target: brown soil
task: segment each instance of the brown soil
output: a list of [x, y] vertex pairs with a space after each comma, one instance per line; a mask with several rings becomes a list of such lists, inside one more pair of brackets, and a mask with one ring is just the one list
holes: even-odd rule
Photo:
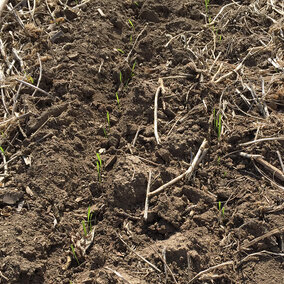
[[[0, 71], [2, 103], [1, 139], [0, 240], [0, 283], [98, 283], [284, 283], [284, 205], [284, 179], [277, 150], [284, 159], [283, 123], [284, 119], [284, 56], [283, 1], [247, 0], [237, 2], [216, 0], [210, 1], [207, 13], [203, 0], [177, 0], [113, 1], [99, 0], [86, 2], [50, 0], [28, 1], [8, 0], [9, 9], [5, 6], [1, 20], [1, 48]], [[149, 199], [148, 220], [143, 218], [149, 172], [153, 173], [149, 191], [155, 190], [187, 170], [204, 139], [208, 142], [208, 151], [190, 178], [184, 178]], [[154, 98], [159, 85], [159, 78], [163, 79], [165, 90], [158, 91], [158, 132], [161, 142], [157, 143], [154, 133]], [[268, 167], [255, 158], [242, 157], [239, 152], [262, 156]], [[241, 143], [272, 136], [277, 139], [245, 145]], [[27, 82], [42, 89], [37, 90], [17, 80]], [[270, 172], [271, 165], [279, 169]], [[97, 152], [103, 161], [100, 166]]]

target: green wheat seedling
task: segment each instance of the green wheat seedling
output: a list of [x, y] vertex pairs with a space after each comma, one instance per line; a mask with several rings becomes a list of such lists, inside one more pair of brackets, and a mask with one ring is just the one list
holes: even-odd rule
[[222, 207], [222, 203], [220, 200], [218, 203], [218, 209], [221, 213], [224, 218], [225, 212], [224, 214], [225, 210], [225, 206]]
[[4, 149], [0, 146], [0, 150], [4, 155], [5, 153]]
[[109, 129], [110, 129], [110, 118], [108, 110], [107, 112], [107, 121]]
[[75, 249], [72, 243], [71, 245], [71, 249], [74, 257], [77, 262], [78, 265], [80, 265], [79, 261], [76, 254]]
[[133, 64], [131, 72], [131, 76], [132, 78], [135, 74], [134, 75], [134, 70], [136, 66], [136, 60]]
[[135, 28], [131, 20], [129, 18], [128, 21], [130, 25], [133, 29], [134, 31], [135, 29]]
[[119, 108], [120, 110], [120, 102], [118, 94], [118, 92], [116, 92], [116, 100]]
[[214, 108], [213, 113], [214, 120], [213, 118], [214, 128], [217, 133], [218, 139], [220, 139], [222, 130], [222, 116], [220, 112], [217, 117], [216, 112], [216, 111]]
[[91, 223], [92, 219], [92, 215], [94, 214], [91, 213], [91, 209], [89, 205], [88, 209], [87, 218], [87, 222], [89, 230], [90, 232], [92, 229], [92, 225]]
[[86, 235], [87, 237], [87, 231], [86, 227], [85, 222], [83, 219], [82, 224], [85, 237]]
[[205, 0], [205, 8], [207, 14], [209, 9], [210, 0]]
[[97, 167], [98, 179], [100, 183], [101, 181], [101, 170], [99, 162], [97, 160]]
[[97, 158], [99, 162], [100, 167], [102, 167], [102, 161], [99, 153], [96, 153]]
[[121, 49], [117, 49], [117, 51], [123, 54], [125, 54], [125, 52]]
[[122, 71], [121, 73], [120, 71], [119, 76], [120, 83], [122, 83]]
[[106, 129], [104, 127], [103, 129], [104, 135], [107, 139], [108, 138]]

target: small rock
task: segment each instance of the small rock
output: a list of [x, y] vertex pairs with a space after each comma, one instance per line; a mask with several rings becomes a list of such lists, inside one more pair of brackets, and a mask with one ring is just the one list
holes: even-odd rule
[[160, 157], [163, 161], [167, 163], [170, 162], [170, 154], [168, 150], [164, 149], [160, 149], [156, 152], [156, 156]]
[[22, 192], [15, 191], [9, 190], [10, 191], [3, 192], [0, 196], [0, 204], [9, 205], [13, 205], [15, 204], [23, 197], [24, 193]]

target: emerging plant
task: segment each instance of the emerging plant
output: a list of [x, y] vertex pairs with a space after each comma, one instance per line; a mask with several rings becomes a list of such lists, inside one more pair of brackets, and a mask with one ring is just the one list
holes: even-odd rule
[[99, 153], [96, 153], [97, 158], [99, 162], [100, 167], [102, 167], [102, 161]]
[[128, 21], [129, 23], [133, 29], [134, 31], [135, 29], [135, 28], [131, 20], [129, 18]]
[[122, 83], [122, 71], [121, 73], [120, 71], [119, 76], [120, 83]]
[[119, 99], [118, 92], [116, 92], [116, 98], [119, 109], [120, 109], [120, 103]]
[[82, 222], [83, 227], [84, 235], [87, 236], [87, 231], [84, 219]]
[[107, 120], [109, 128], [110, 130], [110, 118], [108, 110], [107, 112]]
[[75, 249], [72, 243], [71, 245], [71, 249], [74, 257], [77, 262], [78, 265], [80, 265], [79, 261], [76, 254]]
[[91, 223], [92, 219], [92, 215], [94, 214], [91, 213], [91, 209], [89, 205], [88, 209], [87, 218], [87, 222], [89, 230], [90, 232], [92, 229], [92, 225]]
[[92, 222], [92, 215], [91, 210], [89, 205], [88, 209], [87, 218], [87, 227], [84, 219], [82, 222], [83, 230], [84, 231], [84, 235], [87, 236], [88, 232], [90, 232], [92, 229], [91, 220]]
[[218, 203], [218, 209], [221, 213], [224, 218], [225, 212], [224, 214], [225, 210], [225, 206], [222, 207], [222, 203], [220, 200]]
[[134, 77], [135, 73], [134, 75], [134, 71], [136, 64], [136, 60], [133, 64], [132, 68], [131, 77]]
[[103, 131], [106, 138], [108, 138], [106, 129], [104, 128], [103, 127]]
[[5, 154], [4, 150], [0, 145], [0, 151], [4, 154]]
[[101, 170], [99, 162], [97, 160], [97, 167], [98, 179], [100, 183], [101, 181]]
[[205, 8], [207, 14], [209, 9], [210, 0], [205, 0]]
[[121, 49], [117, 49], [117, 51], [123, 54], [126, 53]]
[[219, 139], [220, 139], [222, 130], [222, 116], [220, 112], [219, 113], [217, 117], [216, 112], [216, 111], [214, 108], [213, 113], [214, 120], [213, 118], [214, 128], [217, 134], [218, 138]]

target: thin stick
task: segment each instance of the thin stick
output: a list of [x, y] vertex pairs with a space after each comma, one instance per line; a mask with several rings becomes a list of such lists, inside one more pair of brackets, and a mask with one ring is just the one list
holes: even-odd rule
[[240, 70], [243, 64], [241, 62], [234, 70], [229, 72], [226, 74], [222, 76], [217, 80], [213, 83], [219, 83], [225, 79], [230, 76], [234, 73], [235, 73], [239, 70]]
[[154, 101], [154, 132], [157, 143], [158, 144], [160, 144], [160, 140], [158, 132], [158, 120], [157, 116], [158, 110], [158, 97], [160, 92], [164, 92], [165, 91], [163, 83], [163, 79], [161, 78], [159, 78], [159, 86], [156, 91]]
[[8, 0], [1, 0], [0, 3], [0, 17], [2, 13], [2, 12], [6, 6]]
[[284, 166], [280, 152], [277, 150], [277, 152], [276, 152], [278, 156], [279, 161], [282, 169], [283, 174], [284, 172]]
[[141, 127], [139, 126], [137, 130], [134, 138], [132, 144], [133, 148], [135, 145], [137, 140]]
[[120, 273], [108, 267], [106, 267], [104, 268], [112, 272], [117, 276], [127, 283], [130, 284], [131, 284], [128, 280], [123, 277]]
[[8, 115], [10, 114], [6, 105], [5, 96], [4, 90], [2, 86], [1, 88], [1, 94], [3, 105], [5, 110]]
[[39, 64], [40, 68], [38, 81], [36, 87], [38, 88], [36, 89], [35, 89], [32, 95], [32, 97], [33, 97], [39, 88], [39, 86], [42, 76], [42, 64], [39, 53], [37, 53]]
[[162, 251], [162, 255], [164, 263], [165, 278], [165, 283], [167, 283], [168, 274], [167, 270], [166, 259], [166, 247], [164, 247]]
[[172, 271], [169, 266], [164, 260], [164, 259], [156, 249], [150, 245], [149, 245], [156, 254], [158, 254], [158, 255], [164, 264], [167, 268], [167, 269], [170, 273], [173, 279], [175, 284], [179, 284], [178, 283]]
[[254, 159], [263, 166], [273, 174], [273, 176], [275, 176], [282, 181], [284, 181], [284, 175], [281, 170], [280, 170], [263, 159], [261, 157], [258, 157]]
[[261, 155], [255, 155], [249, 154], [242, 152], [241, 151], [240, 155], [247, 158], [250, 158], [258, 162], [259, 163], [273, 174], [273, 176], [275, 176], [282, 181], [284, 181], [284, 175], [281, 170], [280, 170], [274, 166], [269, 163], [270, 162], [265, 161]]
[[138, 41], [138, 40], [143, 33], [146, 29], [148, 25], [147, 23], [144, 28], [142, 30], [138, 35], [131, 49], [126, 58], [127, 63], [128, 62], [132, 52], [133, 52], [134, 49]]
[[222, 53], [220, 51], [219, 53], [215, 59], [212, 65], [209, 70], [209, 72], [210, 74], [217, 61]]
[[282, 227], [274, 229], [267, 233], [254, 239], [247, 244], [245, 246], [241, 247], [241, 251], [242, 250], [246, 249], [252, 246], [262, 240], [270, 237], [277, 234], [282, 234], [284, 231], [284, 226], [282, 226]]
[[98, 73], [101, 73], [101, 71], [104, 61], [104, 59], [102, 59], [101, 62], [100, 67], [99, 65]]
[[[223, 11], [224, 9], [232, 5], [236, 5], [238, 3], [230, 3], [226, 5], [221, 8], [221, 9], [215, 17], [211, 22], [205, 25], [206, 26], [210, 26], [214, 25], [216, 21], [219, 16]], [[239, 4], [238, 6], [240, 6]]]
[[16, 94], [15, 95], [13, 99], [14, 103], [13, 104], [12, 111], [12, 115], [14, 116], [17, 104], [18, 99], [20, 92], [20, 91], [22, 87], [22, 83], [20, 83], [19, 87]]
[[149, 201], [149, 196], [151, 181], [151, 179], [152, 173], [150, 169], [149, 174], [147, 187], [146, 194], [145, 204], [144, 215], [144, 219], [147, 223], [148, 216], [148, 212], [149, 204], [148, 199]]
[[29, 83], [22, 80], [16, 78], [15, 80], [22, 83], [27, 86], [37, 90], [48, 96], [50, 96], [50, 94], [42, 89]]
[[214, 270], [225, 266], [232, 265], [235, 263], [232, 261], [228, 261], [223, 263], [222, 263], [211, 267], [200, 272], [191, 279], [188, 283], [191, 283], [196, 280], [203, 275], [208, 273]]
[[279, 136], [281, 137], [271, 137], [263, 138], [247, 142], [244, 143], [240, 143], [239, 146], [245, 146], [260, 142], [269, 141], [273, 141], [277, 140], [280, 141], [284, 141], [284, 136]]
[[134, 250], [124, 241], [120, 235], [119, 234], [119, 238], [122, 242], [122, 243], [126, 245], [128, 249], [132, 252], [142, 260], [145, 262], [151, 267], [155, 270], [161, 273], [161, 270], [156, 267], [156, 266], [151, 263], [146, 259], [140, 255]]
[[184, 172], [184, 173], [173, 179], [167, 183], [163, 185], [154, 191], [149, 193], [149, 197], [155, 196], [156, 195], [162, 192], [168, 187], [172, 185], [180, 180], [184, 177], [186, 176], [190, 176], [195, 169], [198, 165], [198, 161], [200, 161], [200, 159], [199, 159], [205, 149], [207, 145], [207, 141], [208, 140], [204, 139], [193, 161], [191, 165], [188, 169], [188, 170]]
[[9, 278], [6, 277], [6, 275], [5, 277], [1, 271], [0, 272], [0, 276], [5, 280], [9, 282]]

